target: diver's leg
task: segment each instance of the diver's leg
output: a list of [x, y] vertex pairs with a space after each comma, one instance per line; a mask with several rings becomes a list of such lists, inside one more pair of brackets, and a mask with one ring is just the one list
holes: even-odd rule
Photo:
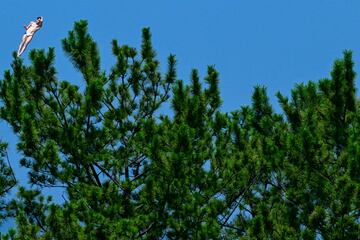
[[22, 48], [19, 54], [20, 55], [25, 51], [27, 47], [31, 40], [32, 40], [33, 36], [27, 36], [25, 40], [25, 43], [24, 43]]
[[22, 40], [19, 46], [18, 50], [17, 55], [20, 56], [22, 51], [21, 51], [23, 47], [24, 43], [25, 44], [27, 36], [25, 33], [22, 38]]

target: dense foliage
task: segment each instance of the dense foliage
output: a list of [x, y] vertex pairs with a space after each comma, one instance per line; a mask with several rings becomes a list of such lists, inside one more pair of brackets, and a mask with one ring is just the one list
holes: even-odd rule
[[[351, 51], [345, 51], [342, 59], [336, 60], [330, 78], [295, 86], [290, 98], [277, 93], [284, 114], [274, 113], [264, 87], [255, 86], [251, 105], [226, 113], [220, 111], [219, 73], [210, 65], [203, 82], [195, 69], [191, 72], [189, 84], [177, 79], [175, 56], [169, 55], [167, 73], [160, 73], [160, 64], [152, 47], [150, 29], [143, 29], [141, 51], [113, 40], [112, 49], [116, 62], [108, 74], [101, 69], [99, 52], [96, 43], [88, 33], [86, 21], [78, 21], [63, 42], [63, 49], [75, 67], [83, 75], [84, 85], [80, 88], [68, 81], [57, 79], [54, 50], [33, 50], [30, 54], [31, 65], [27, 66], [15, 54], [11, 71], [6, 71], [0, 83], [1, 118], [10, 124], [19, 138], [18, 149], [22, 154], [21, 165], [29, 169], [29, 178], [32, 188], [19, 187], [17, 197], [10, 202], [0, 202], [0, 211], [16, 218], [16, 226], [2, 237], [6, 239], [317, 239], [358, 239], [360, 227], [360, 114], [355, 92], [355, 77]], [[14, 184], [11, 168], [0, 168], [0, 194], [5, 193], [8, 187]], [[63, 204], [55, 204], [50, 197], [42, 196], [48, 187], [58, 187]], [[169, 102], [172, 111], [160, 111]]]
[[7, 212], [6, 210], [8, 203], [8, 201], [4, 201], [9, 197], [8, 195], [13, 187], [15, 187], [16, 183], [16, 179], [13, 171], [10, 164], [6, 149], [6, 144], [2, 143], [0, 143], [0, 226], [2, 222], [7, 216]]

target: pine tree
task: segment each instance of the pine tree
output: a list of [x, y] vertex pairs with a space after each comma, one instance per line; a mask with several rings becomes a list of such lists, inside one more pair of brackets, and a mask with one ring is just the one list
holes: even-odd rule
[[[78, 21], [62, 43], [64, 51], [83, 78], [83, 88], [68, 81], [57, 79], [54, 49], [30, 51], [31, 64], [27, 66], [15, 54], [11, 71], [6, 71], [0, 83], [1, 116], [19, 137], [18, 149], [23, 156], [20, 163], [29, 170], [29, 180], [33, 187], [19, 187], [17, 197], [6, 203], [6, 214], [16, 218], [16, 228], [9, 231], [2, 239], [318, 239], [357, 239], [359, 231], [360, 204], [359, 165], [360, 120], [355, 91], [355, 75], [351, 51], [344, 51], [344, 59], [336, 60], [330, 78], [295, 86], [290, 99], [278, 93], [278, 98], [284, 114], [276, 113], [271, 106], [265, 87], [255, 86], [251, 105], [227, 113], [222, 112], [219, 86], [220, 76], [214, 66], [209, 66], [203, 81], [196, 69], [192, 70], [189, 82], [177, 79], [175, 55], [169, 55], [165, 74], [160, 72], [160, 63], [152, 46], [150, 29], [146, 28], [142, 30], [142, 42], [140, 50], [112, 41], [112, 51], [116, 62], [108, 73], [101, 69], [100, 56], [97, 45], [88, 32], [86, 21]], [[0, 189], [6, 190], [14, 184], [11, 169], [6, 167], [0, 169]], [[44, 197], [44, 188], [61, 188], [62, 204], [54, 203], [51, 197]], [[166, 102], [170, 104], [172, 112], [159, 111]]]

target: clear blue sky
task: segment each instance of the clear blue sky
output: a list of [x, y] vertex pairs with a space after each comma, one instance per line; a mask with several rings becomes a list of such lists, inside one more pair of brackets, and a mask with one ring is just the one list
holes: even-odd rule
[[[205, 74], [207, 65], [215, 65], [220, 73], [221, 81], [220, 85], [224, 111], [234, 110], [245, 104], [249, 104], [253, 87], [258, 84], [266, 86], [272, 103], [277, 106], [274, 95], [278, 90], [288, 95], [292, 87], [297, 83], [328, 77], [334, 60], [341, 57], [344, 49], [353, 49], [356, 69], [359, 73], [360, 55], [360, 0], [224, 0], [184, 0], [172, 1], [168, 0], [138, 1], [108, 0], [104, 1], [94, 0], [31, 1], [19, 0], [1, 0], [0, 15], [3, 20], [0, 49], [0, 73], [9, 68], [12, 59], [11, 54], [17, 49], [24, 30], [22, 26], [40, 15], [44, 16], [44, 26], [36, 35], [24, 55], [25, 62], [28, 63], [27, 55], [32, 48], [56, 47], [56, 63], [59, 79], [65, 79], [82, 85], [81, 76], [74, 71], [71, 64], [64, 55], [61, 48], [61, 39], [67, 36], [67, 32], [72, 29], [75, 20], [88, 19], [90, 32], [97, 42], [101, 52], [103, 69], [108, 70], [114, 62], [111, 52], [111, 39], [118, 39], [120, 43], [139, 47], [141, 40], [141, 28], [150, 26], [153, 36], [153, 43], [161, 62], [165, 64], [167, 55], [173, 53], [177, 55], [178, 63], [178, 78], [188, 81], [191, 68], [198, 68], [201, 75]], [[0, 121], [0, 138], [10, 143], [10, 158], [15, 166], [19, 157], [15, 149], [16, 140], [7, 125]], [[21, 176], [20, 180], [25, 182], [24, 174], [15, 167]]]

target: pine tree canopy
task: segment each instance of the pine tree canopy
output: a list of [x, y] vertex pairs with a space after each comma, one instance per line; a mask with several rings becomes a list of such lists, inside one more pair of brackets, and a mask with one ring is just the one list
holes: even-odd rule
[[[112, 51], [115, 63], [107, 73], [101, 67], [101, 58], [97, 44], [88, 32], [86, 20], [77, 21], [62, 43], [63, 50], [83, 79], [81, 88], [72, 81], [58, 79], [55, 64], [55, 49], [32, 50], [29, 55], [30, 61], [28, 65], [15, 55], [10, 70], [6, 70], [0, 82], [0, 115], [18, 137], [17, 148], [21, 155], [20, 164], [28, 170], [28, 186], [17, 186], [17, 196], [10, 197], [8, 193], [16, 184], [16, 179], [7, 156], [5, 144], [0, 145], [0, 219], [13, 218], [16, 223], [7, 233], [2, 233], [0, 239], [245, 239], [359, 239], [360, 233], [360, 111], [355, 89], [355, 74], [351, 51], [345, 51], [342, 58], [335, 61], [329, 79], [297, 84], [289, 96], [276, 94], [283, 113], [275, 113], [264, 86], [255, 86], [251, 104], [230, 112], [222, 112], [218, 73], [214, 66], [208, 66], [206, 76], [201, 77], [195, 68], [189, 75], [189, 82], [177, 79], [175, 55], [170, 55], [167, 60], [167, 70], [162, 73], [152, 45], [150, 28], [143, 28], [141, 50], [112, 41]], [[47, 188], [58, 188], [59, 196], [47, 196]]]

